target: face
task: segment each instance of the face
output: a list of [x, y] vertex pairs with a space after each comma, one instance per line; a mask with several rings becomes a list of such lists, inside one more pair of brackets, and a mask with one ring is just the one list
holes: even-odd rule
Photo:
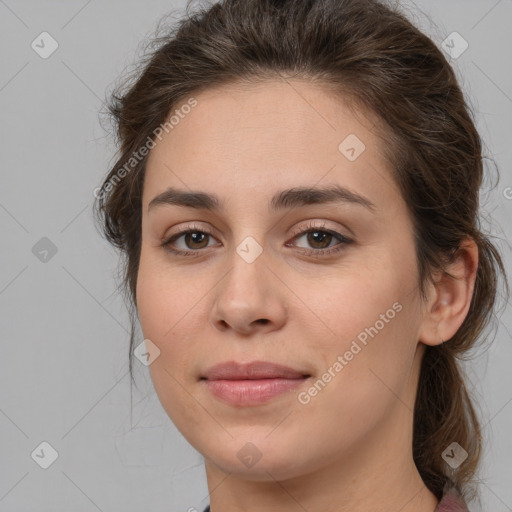
[[163, 408], [188, 441], [216, 468], [257, 480], [298, 477], [314, 470], [369, 457], [377, 450], [401, 450], [412, 415], [422, 344], [417, 342], [422, 316], [411, 218], [382, 153], [386, 140], [377, 134], [378, 121], [360, 110], [352, 110], [321, 86], [301, 81], [271, 81], [256, 85], [230, 85], [208, 90], [194, 96], [197, 102], [151, 150], [147, 164], [143, 196], [142, 246], [137, 286], [137, 307], [143, 334], [161, 352], [150, 366], [151, 377]]

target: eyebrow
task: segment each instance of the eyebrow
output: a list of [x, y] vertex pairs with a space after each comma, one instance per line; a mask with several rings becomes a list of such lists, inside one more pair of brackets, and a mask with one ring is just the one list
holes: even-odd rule
[[[269, 203], [269, 211], [276, 211], [314, 204], [320, 204], [338, 202], [359, 205], [373, 212], [376, 208], [374, 203], [367, 198], [339, 185], [334, 185], [325, 187], [296, 187], [280, 191], [274, 195]], [[223, 209], [222, 202], [217, 195], [198, 191], [185, 191], [170, 187], [163, 192], [153, 198], [148, 205], [148, 212], [155, 207], [163, 205], [174, 205], [217, 212]]]

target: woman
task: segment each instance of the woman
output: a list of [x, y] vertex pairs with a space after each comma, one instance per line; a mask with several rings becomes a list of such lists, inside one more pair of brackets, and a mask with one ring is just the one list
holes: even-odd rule
[[[204, 456], [212, 512], [297, 510], [437, 512], [466, 510], [480, 456], [482, 431], [457, 360], [481, 338], [493, 311], [499, 274], [505, 274], [500, 254], [478, 225], [478, 193], [482, 178], [481, 142], [453, 71], [440, 50], [399, 12], [375, 0], [228, 0], [197, 11], [161, 39], [128, 88], [114, 95], [111, 108], [120, 142], [120, 154], [98, 194], [98, 211], [106, 236], [125, 255], [124, 282], [146, 340], [134, 350], [146, 358], [161, 405], [188, 441]], [[130, 368], [135, 335], [132, 325]]]

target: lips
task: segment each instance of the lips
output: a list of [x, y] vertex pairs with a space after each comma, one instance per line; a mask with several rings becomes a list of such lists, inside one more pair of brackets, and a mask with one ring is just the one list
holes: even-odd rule
[[277, 378], [288, 379], [296, 379], [309, 377], [309, 374], [286, 366], [263, 361], [255, 361], [243, 364], [232, 361], [228, 362], [222, 363], [209, 368], [201, 377], [210, 380], [242, 380], [265, 379], [273, 379]]
[[231, 361], [216, 365], [210, 368], [201, 376], [201, 380], [210, 393], [222, 401], [234, 406], [252, 406], [264, 403], [279, 395], [293, 390], [302, 384], [310, 377], [308, 373], [286, 366], [263, 361], [255, 361], [247, 363], [239, 363]]

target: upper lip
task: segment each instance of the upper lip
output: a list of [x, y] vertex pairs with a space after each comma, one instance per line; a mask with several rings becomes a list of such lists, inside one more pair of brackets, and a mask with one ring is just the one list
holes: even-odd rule
[[244, 363], [240, 363], [233, 361], [228, 361], [212, 366], [202, 374], [201, 378], [209, 380], [237, 380], [260, 379], [283, 378], [293, 379], [309, 377], [310, 375], [302, 371], [297, 370], [287, 366], [264, 361], [253, 361]]

